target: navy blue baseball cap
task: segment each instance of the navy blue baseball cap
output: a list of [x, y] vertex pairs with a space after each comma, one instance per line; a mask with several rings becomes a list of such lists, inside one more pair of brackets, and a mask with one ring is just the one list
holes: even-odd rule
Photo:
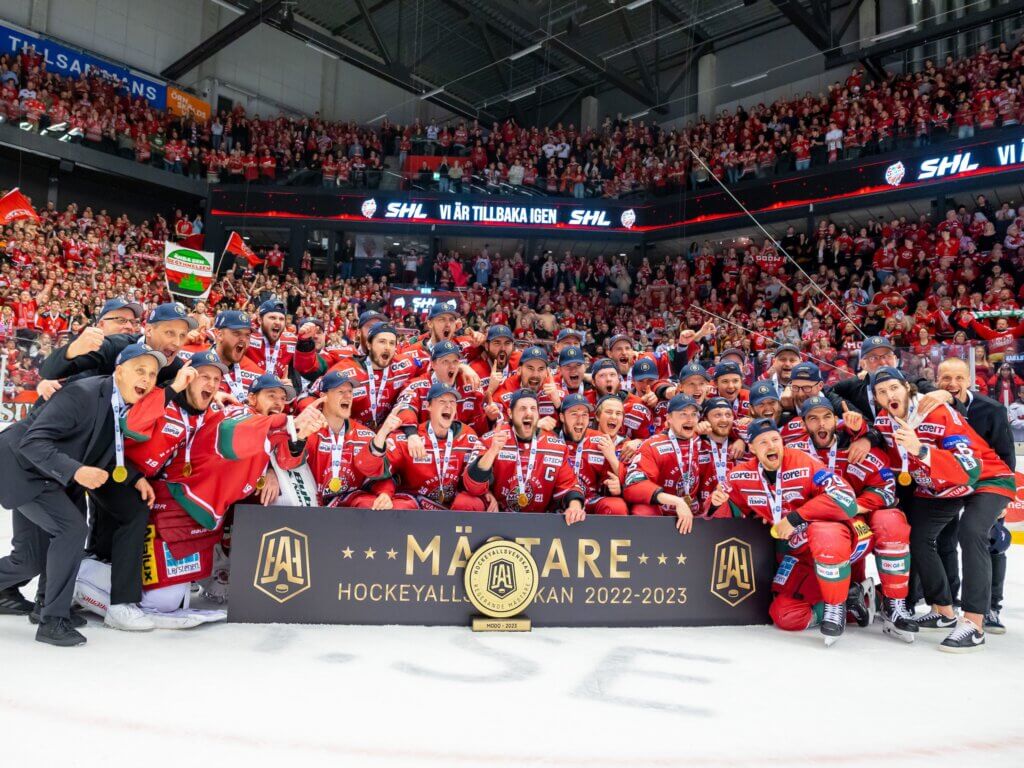
[[610, 358], [601, 358], [593, 362], [589, 373], [593, 376], [603, 370], [615, 370], [618, 374], [618, 367]]
[[774, 383], [766, 380], [756, 382], [751, 388], [749, 394], [749, 404], [753, 406], [765, 401], [770, 400], [781, 401], [780, 395]]
[[998, 519], [992, 527], [990, 531], [989, 544], [989, 550], [991, 554], [996, 554], [1005, 553], [1009, 548], [1012, 542], [1012, 534], [1006, 526], [1004, 519]]
[[742, 371], [738, 363], [726, 361], [728, 362], [720, 362], [714, 367], [713, 378], [716, 379], [726, 375], [737, 375], [742, 377]]
[[198, 326], [198, 322], [189, 315], [184, 305], [179, 302], [171, 302], [158, 305], [152, 310], [147, 320], [147, 324], [153, 324], [159, 322], [177, 320], [182, 320], [186, 322], [190, 330], [195, 330]]
[[656, 364], [648, 358], [640, 358], [634, 364], [631, 371], [633, 380], [657, 380], [659, 377]]
[[779, 428], [773, 420], [768, 418], [759, 418], [751, 422], [747, 430], [747, 444], [752, 443], [755, 438], [763, 434], [771, 432], [780, 432]]
[[705, 401], [702, 406], [701, 411], [705, 416], [713, 410], [723, 408], [733, 412], [732, 404], [728, 400], [723, 397], [712, 397]]
[[679, 381], [681, 382], [688, 378], [695, 376], [698, 376], [702, 378], [706, 381], [710, 381], [710, 377], [706, 369], [699, 363], [694, 362], [686, 365], [681, 369], [679, 376]]
[[427, 402], [431, 402], [435, 399], [444, 395], [451, 395], [458, 399], [458, 391], [454, 388], [441, 382], [435, 382], [430, 388], [426, 397]]
[[320, 381], [320, 392], [327, 392], [344, 385], [355, 386], [355, 377], [351, 375], [348, 371], [336, 370], [325, 374]]
[[291, 384], [284, 381], [272, 373], [265, 373], [253, 381], [249, 388], [249, 392], [253, 394], [270, 389], [283, 389], [287, 398], [291, 399], [294, 395], [294, 389]]
[[509, 326], [502, 324], [497, 324], [489, 327], [487, 332], [486, 339], [489, 342], [501, 338], [514, 339], [514, 334]]
[[214, 323], [214, 329], [244, 330], [251, 329], [251, 318], [247, 313], [237, 310], [226, 310], [217, 314]]
[[122, 349], [116, 360], [116, 365], [119, 366], [136, 358], [147, 355], [152, 357], [157, 361], [160, 368], [167, 366], [167, 358], [160, 352], [143, 343], [137, 343], [128, 345]]
[[130, 302], [121, 297], [117, 297], [106, 301], [101, 308], [98, 319], [102, 320], [104, 316], [115, 311], [126, 308], [132, 311], [136, 318], [141, 318], [144, 312], [143, 306], [135, 302]]
[[720, 359], [724, 360], [726, 357], [733, 356], [739, 358], [740, 363], [741, 362], [746, 360], [746, 356], [744, 352], [738, 348], [729, 348], [720, 353]]
[[879, 348], [887, 349], [894, 352], [894, 346], [890, 340], [881, 336], [872, 336], [865, 339], [862, 343], [860, 353], [862, 357]]
[[559, 354], [558, 361], [559, 367], [574, 364], [585, 364], [585, 359], [582, 351], [579, 347], [573, 346], [569, 346], [562, 349]]
[[774, 350], [773, 355], [775, 357], [784, 352], [791, 352], [800, 356], [801, 352], [797, 346], [793, 344], [781, 344]]
[[305, 318], [300, 318], [296, 325], [296, 329], [300, 329], [307, 324], [313, 324], [317, 326], [322, 330], [325, 330], [325, 325], [323, 321], [316, 317], [303, 317]]
[[398, 334], [397, 329], [389, 323], [385, 322], [378, 322], [372, 325], [367, 334], [368, 340], [372, 342], [376, 336], [385, 333], [389, 333], [395, 335], [397, 341]]
[[890, 366], [884, 366], [876, 370], [871, 376], [870, 383], [873, 388], [878, 384], [886, 381], [895, 380], [906, 383], [906, 379], [903, 373], [897, 368]]
[[523, 350], [520, 359], [520, 366], [532, 360], [539, 360], [547, 364], [548, 360], [548, 356], [545, 350], [539, 346], [531, 346]]
[[700, 407], [696, 400], [684, 394], [677, 394], [671, 398], [668, 404], [668, 413], [673, 413], [691, 407], [699, 411]]
[[357, 324], [360, 329], [365, 325], [377, 322], [387, 322], [387, 316], [377, 311], [371, 310], [367, 310], [360, 314], [357, 321]]
[[824, 408], [835, 414], [835, 408], [829, 399], [822, 395], [814, 395], [803, 402], [800, 408], [800, 417], [806, 417], [810, 411], [819, 408]]
[[431, 351], [430, 357], [431, 361], [436, 361], [446, 356], [451, 355], [461, 356], [461, 348], [456, 344], [448, 340], [442, 340], [435, 344]]
[[560, 407], [560, 412], [564, 413], [573, 407], [584, 406], [588, 411], [592, 410], [590, 404], [584, 396], [576, 393], [573, 393], [566, 396], [563, 400]]
[[224, 375], [228, 375], [228, 368], [220, 359], [216, 353], [211, 349], [193, 353], [188, 363], [191, 367], [196, 368], [207, 366], [216, 367]]
[[509, 402], [509, 410], [511, 411], [520, 400], [525, 399], [532, 399], [536, 401], [538, 400], [538, 394], [532, 389], [522, 388], [515, 391], [511, 396]]
[[616, 334], [606, 340], [604, 347], [606, 351], [610, 351], [616, 344], [623, 341], [627, 343], [632, 347], [633, 342], [631, 338], [624, 334]]
[[582, 342], [584, 336], [583, 332], [573, 328], [563, 328], [558, 333], [556, 337], [556, 342], [561, 342], [570, 337], [577, 338]]
[[261, 317], [266, 314], [271, 313], [275, 313], [286, 314], [286, 308], [284, 302], [278, 299], [269, 299], [258, 306], [258, 313]]
[[820, 369], [814, 363], [805, 361], [794, 366], [791, 372], [791, 381], [808, 381], [816, 383], [822, 382], [823, 378]]
[[444, 315], [451, 315], [458, 318], [458, 313], [454, 301], [447, 301], [445, 302], [437, 302], [432, 305], [428, 313], [428, 319], [431, 320]]

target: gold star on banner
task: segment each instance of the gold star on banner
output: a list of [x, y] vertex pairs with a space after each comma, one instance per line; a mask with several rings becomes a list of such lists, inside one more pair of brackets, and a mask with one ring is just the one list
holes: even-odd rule
[[649, 558], [646, 554], [641, 554], [638, 559], [641, 565], [642, 564], [646, 564]]
[[659, 564], [666, 564], [667, 560], [667, 558], [664, 554], [660, 554], [657, 559]]
[[397, 555], [397, 551], [392, 548], [387, 551], [386, 554], [389, 560], [393, 560], [396, 559]]
[[364, 551], [365, 559], [373, 559], [376, 553], [372, 548], [368, 548], [368, 549]]
[[346, 547], [342, 552], [344, 559], [351, 559], [353, 551], [350, 547]]
[[682, 554], [679, 554], [676, 559], [677, 560], [677, 564], [684, 565], [685, 565], [686, 561], [686, 557]]

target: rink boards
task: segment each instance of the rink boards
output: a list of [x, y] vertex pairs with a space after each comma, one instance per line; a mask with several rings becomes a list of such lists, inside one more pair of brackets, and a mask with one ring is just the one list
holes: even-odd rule
[[766, 624], [775, 563], [774, 546], [766, 527], [752, 520], [696, 520], [692, 534], [682, 536], [675, 530], [675, 518], [590, 517], [569, 528], [561, 515], [241, 506], [236, 511], [231, 538], [231, 590], [229, 622], [284, 623], [443, 625], [468, 626], [477, 612], [464, 592], [465, 564], [475, 549], [493, 537], [517, 541], [529, 550], [536, 565], [537, 595], [523, 614], [537, 626], [689, 626]]

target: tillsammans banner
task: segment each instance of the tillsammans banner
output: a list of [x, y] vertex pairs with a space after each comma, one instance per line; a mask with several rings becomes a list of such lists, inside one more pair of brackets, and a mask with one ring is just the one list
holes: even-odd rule
[[536, 626], [674, 626], [767, 624], [775, 552], [767, 528], [751, 519], [697, 521], [691, 535], [679, 536], [672, 519], [591, 517], [569, 528], [561, 515], [480, 513], [242, 506], [237, 509], [232, 533], [230, 622], [440, 625], [469, 625], [476, 612], [464, 589], [464, 568], [474, 550], [493, 537], [517, 541], [529, 550], [536, 565], [537, 595], [522, 613]]
[[186, 248], [171, 242], [165, 242], [165, 273], [169, 292], [177, 296], [195, 300], [206, 298], [213, 284], [214, 253]]

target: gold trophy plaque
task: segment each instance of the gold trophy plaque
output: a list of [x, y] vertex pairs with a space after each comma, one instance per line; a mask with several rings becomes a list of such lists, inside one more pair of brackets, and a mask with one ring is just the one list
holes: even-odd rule
[[472, 631], [530, 631], [531, 623], [527, 617], [517, 617], [535, 598], [538, 588], [538, 570], [536, 562], [528, 550], [516, 542], [502, 540], [488, 541], [475, 551], [468, 561], [465, 571], [465, 589], [471, 603], [484, 616], [474, 617], [472, 623]]

